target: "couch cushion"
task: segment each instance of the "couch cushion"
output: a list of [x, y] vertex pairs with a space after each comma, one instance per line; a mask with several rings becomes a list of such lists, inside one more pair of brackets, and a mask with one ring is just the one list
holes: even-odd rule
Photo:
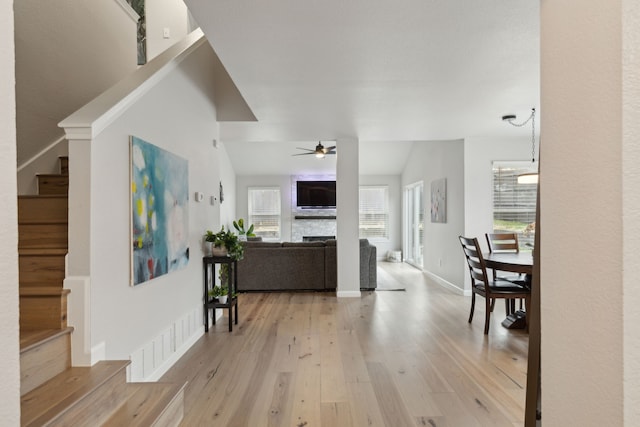
[[246, 247], [244, 259], [238, 262], [238, 291], [245, 291], [258, 290], [263, 291], [286, 290], [325, 290], [325, 260], [324, 247], [289, 247]]
[[337, 247], [335, 243], [337, 241], [333, 240], [331, 241], [327, 241], [327, 245], [326, 245], [324, 250], [325, 254], [325, 289], [337, 289]]

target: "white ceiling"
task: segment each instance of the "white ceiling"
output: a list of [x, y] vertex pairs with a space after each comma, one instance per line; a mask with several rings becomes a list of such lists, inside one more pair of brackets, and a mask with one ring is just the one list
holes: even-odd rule
[[357, 138], [361, 143], [361, 173], [399, 173], [405, 163], [411, 141], [446, 140], [473, 137], [527, 137], [531, 130], [511, 127], [500, 120], [502, 115], [514, 113], [524, 120], [539, 102], [539, 0], [405, 0], [397, 2], [386, 0], [327, 0], [323, 1], [275, 0], [257, 2], [222, 0], [186, 0], [188, 7], [258, 120], [254, 122], [222, 122], [219, 133], [239, 174], [279, 174], [300, 173], [298, 169], [333, 167], [336, 160], [319, 160], [311, 156], [292, 157], [298, 147], [314, 148], [318, 141], [338, 140], [345, 138]]

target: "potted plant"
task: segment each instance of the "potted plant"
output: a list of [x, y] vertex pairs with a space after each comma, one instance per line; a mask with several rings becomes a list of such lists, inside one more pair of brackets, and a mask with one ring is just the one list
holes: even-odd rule
[[239, 260], [243, 258], [244, 248], [240, 243], [237, 235], [230, 230], [225, 230], [224, 224], [217, 233], [213, 233], [211, 230], [207, 230], [204, 236], [205, 242], [209, 242], [213, 244], [212, 252], [214, 256], [228, 256], [235, 260]]
[[236, 221], [233, 221], [233, 225], [236, 230], [237, 230], [241, 240], [246, 240], [247, 237], [253, 237], [257, 236], [253, 233], [254, 227], [252, 223], [246, 231], [245, 232], [244, 225], [244, 220], [245, 219], [241, 218]]
[[216, 240], [216, 235], [211, 230], [207, 230], [203, 237], [204, 239], [205, 253], [208, 257], [213, 255], [213, 250], [214, 244]]
[[208, 292], [209, 296], [213, 298], [218, 300], [219, 303], [225, 304], [227, 301], [228, 295], [228, 291], [229, 291], [228, 287], [223, 285], [221, 286], [216, 285]]

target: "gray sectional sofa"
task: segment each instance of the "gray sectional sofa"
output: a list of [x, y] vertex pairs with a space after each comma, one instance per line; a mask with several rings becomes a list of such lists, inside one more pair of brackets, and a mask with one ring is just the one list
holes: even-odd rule
[[[238, 262], [238, 291], [283, 291], [306, 290], [331, 291], [337, 289], [337, 248], [335, 240], [310, 242], [269, 242], [251, 241], [243, 242], [244, 248], [244, 259]], [[376, 263], [376, 247], [370, 244], [367, 239], [360, 239], [360, 289], [375, 289], [377, 284]]]

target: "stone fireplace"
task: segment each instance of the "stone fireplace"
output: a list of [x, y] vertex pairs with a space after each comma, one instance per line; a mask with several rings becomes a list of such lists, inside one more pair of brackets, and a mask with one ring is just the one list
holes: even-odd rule
[[300, 216], [296, 215], [292, 222], [292, 231], [291, 240], [295, 242], [305, 241], [305, 239], [324, 240], [328, 238], [333, 238], [337, 235], [336, 228], [336, 219], [335, 215], [331, 216]]
[[337, 234], [336, 208], [303, 208], [297, 207], [296, 198], [296, 181], [323, 180], [328, 180], [335, 179], [335, 175], [299, 175], [297, 176], [291, 176], [291, 196], [292, 204], [291, 241], [295, 242], [334, 239]]

